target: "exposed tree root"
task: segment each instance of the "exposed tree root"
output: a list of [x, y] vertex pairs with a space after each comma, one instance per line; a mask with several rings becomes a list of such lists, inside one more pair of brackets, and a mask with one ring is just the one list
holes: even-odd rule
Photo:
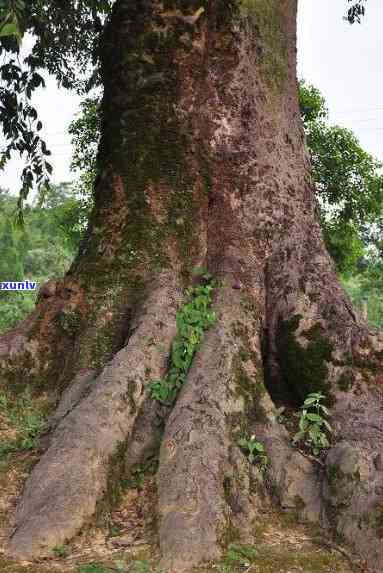
[[19, 557], [30, 558], [47, 554], [54, 547], [63, 543], [74, 535], [95, 515], [97, 504], [107, 493], [109, 470], [117, 481], [119, 476], [112, 474], [119, 466], [117, 457], [123, 453], [118, 450], [125, 445], [141, 406], [148, 397], [147, 384], [152, 378], [160, 377], [164, 372], [171, 342], [175, 333], [175, 314], [180, 298], [180, 291], [168, 279], [165, 287], [159, 284], [150, 297], [129, 342], [104, 369], [95, 382], [93, 390], [61, 420], [53, 434], [50, 446], [33, 471], [26, 484], [24, 492], [16, 512], [15, 521], [16, 528], [10, 543], [10, 553]]
[[[269, 389], [276, 399], [301, 401], [311, 391], [321, 391], [330, 396], [332, 424], [335, 430], [333, 446], [326, 456], [324, 471], [317, 471], [319, 511], [317, 518], [327, 528], [335, 532], [368, 561], [372, 572], [377, 565], [379, 571], [383, 565], [383, 547], [381, 542], [383, 517], [383, 464], [381, 460], [383, 448], [382, 377], [380, 373], [383, 355], [383, 335], [371, 331], [353, 311], [349, 300], [337, 284], [327, 255], [311, 260], [320, 238], [316, 236], [312, 245], [308, 237], [304, 258], [300, 258], [298, 247], [287, 262], [282, 255], [269, 263], [270, 271], [268, 288], [269, 304], [269, 359], [273, 368], [269, 376]], [[297, 483], [308, 484], [306, 477]]]
[[[380, 451], [383, 422], [380, 403], [366, 387], [372, 369], [366, 366], [366, 355], [377, 362], [381, 348], [381, 338], [358, 339], [361, 348], [354, 347], [354, 357], [360, 368], [355, 370], [358, 383], [352, 392], [334, 391], [333, 415], [338, 441], [330, 451], [324, 465], [299, 452], [291, 444], [291, 436], [277, 418], [276, 409], [264, 384], [260, 320], [250, 311], [242, 290], [224, 286], [218, 290], [215, 303], [218, 320], [208, 333], [195, 358], [187, 380], [173, 409], [159, 404], [148, 397], [148, 382], [163, 376], [166, 371], [170, 347], [176, 332], [175, 315], [182, 297], [180, 289], [165, 276], [160, 279], [138, 316], [128, 343], [98, 375], [94, 370], [81, 371], [64, 394], [57, 409], [51, 419], [46, 451], [28, 479], [15, 516], [15, 529], [9, 547], [10, 555], [29, 559], [51, 554], [52, 549], [70, 539], [92, 520], [116, 484], [122, 472], [130, 474], [161, 448], [158, 475], [158, 529], [163, 568], [170, 573], [184, 573], [203, 563], [218, 559], [231, 541], [252, 542], [260, 508], [270, 496], [285, 510], [293, 510], [304, 520], [322, 524], [353, 542], [361, 555], [379, 562], [383, 557], [379, 539], [381, 523], [381, 497], [383, 489], [383, 464]], [[265, 445], [269, 463], [266, 479], [250, 464], [238, 445], [239, 438], [253, 435]], [[268, 389], [273, 393], [279, 383], [279, 395], [290, 401], [295, 388], [283, 389], [288, 380], [274, 371], [273, 376], [268, 372]], [[294, 328], [287, 342], [295, 344], [302, 339], [302, 328]], [[304, 315], [304, 332], [312, 327], [312, 313]], [[276, 342], [275, 365], [281, 365]]]
[[[218, 558], [222, 550], [230, 540], [244, 538], [249, 535], [254, 508], [251, 503], [249, 463], [239, 449], [238, 440], [241, 435], [251, 433], [251, 420], [247, 412], [255, 407], [257, 384], [262, 385], [261, 363], [256, 367], [250, 356], [259, 356], [259, 340], [253, 318], [247, 316], [241, 305], [241, 293], [230, 289], [221, 289], [216, 306], [219, 317], [218, 325], [210, 331], [192, 366], [187, 382], [167, 422], [164, 439], [162, 443], [158, 476], [160, 546], [163, 554], [163, 566], [166, 571], [182, 573], [203, 562]], [[246, 362], [254, 377], [250, 379], [245, 370]], [[236, 328], [242, 328], [243, 340], [236, 333]]]

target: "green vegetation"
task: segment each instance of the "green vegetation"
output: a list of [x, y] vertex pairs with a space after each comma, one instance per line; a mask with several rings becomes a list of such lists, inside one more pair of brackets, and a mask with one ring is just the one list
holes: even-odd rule
[[135, 465], [130, 472], [129, 478], [122, 481], [122, 487], [127, 488], [131, 488], [139, 490], [142, 490], [144, 485], [146, 475], [153, 475], [156, 473], [158, 466], [158, 456], [152, 456], [144, 462], [140, 464]]
[[354, 304], [362, 313], [364, 308], [367, 312], [368, 322], [373, 326], [379, 329], [383, 330], [383, 263], [377, 256], [368, 260], [364, 266], [362, 266], [360, 271], [351, 276], [343, 278], [343, 285]]
[[169, 370], [164, 378], [151, 382], [151, 394], [153, 398], [164, 404], [171, 405], [175, 400], [179, 390], [185, 381], [194, 356], [203, 339], [204, 333], [216, 320], [216, 315], [211, 309], [213, 291], [216, 285], [209, 275], [205, 274], [201, 277], [205, 282], [187, 290], [188, 301], [180, 309], [177, 314], [177, 334], [172, 345]]
[[257, 550], [252, 546], [248, 545], [230, 544], [226, 554], [219, 564], [217, 566], [219, 573], [231, 573], [238, 570], [242, 571], [244, 567], [247, 568], [254, 562], [257, 555]]
[[302, 315], [295, 315], [291, 319], [284, 321], [280, 321], [277, 330], [277, 347], [280, 359], [281, 372], [292, 395], [300, 400], [304, 400], [308, 393], [314, 392], [327, 391], [328, 362], [330, 362], [333, 348], [328, 339], [323, 335], [319, 324], [301, 333], [302, 336], [308, 339], [308, 344], [304, 346], [297, 341], [295, 333], [299, 326]]
[[245, 16], [249, 17], [257, 32], [257, 36], [260, 41], [259, 56], [260, 54], [261, 71], [264, 79], [274, 93], [276, 94], [280, 93], [286, 77], [287, 53], [287, 46], [286, 37], [282, 25], [281, 10], [279, 0], [240, 0], [240, 12]]
[[322, 403], [326, 397], [320, 393], [310, 393], [305, 400], [301, 408], [301, 412], [296, 414], [299, 418], [299, 431], [293, 438], [294, 443], [304, 442], [310, 449], [315, 456], [319, 455], [324, 450], [329, 448], [330, 444], [328, 436], [332, 433], [332, 429], [327, 420], [330, 414], [328, 410]]
[[268, 458], [265, 452], [265, 447], [261, 442], [257, 441], [255, 435], [252, 435], [250, 438], [247, 436], [242, 437], [238, 442], [238, 444], [245, 453], [247, 455], [248, 459], [251, 464], [255, 463], [259, 464], [263, 474], [267, 470]]
[[139, 560], [141, 561], [134, 561], [131, 565], [129, 569], [129, 573], [150, 573], [151, 569], [149, 561], [143, 560]]
[[[361, 23], [362, 18], [365, 14], [365, 9], [364, 2], [367, 0], [359, 0], [352, 3], [351, 7], [349, 7], [345, 19], [347, 19], [350, 24], [354, 24], [356, 22]], [[350, 2], [353, 0], [347, 0]]]
[[[46, 84], [40, 72], [45, 70], [54, 75], [60, 85], [83, 94], [100, 84], [98, 39], [106, 17], [109, 13], [113, 2], [109, 0], [83, 0], [74, 3], [60, 2], [45, 2], [41, 0], [1, 0], [0, 5], [0, 51], [2, 55], [0, 74], [2, 84], [0, 118], [5, 143], [0, 154], [0, 169], [15, 154], [22, 156], [24, 167], [21, 178], [21, 186], [18, 205], [20, 216], [26, 198], [35, 184], [41, 195], [45, 192], [53, 169], [46, 159], [51, 154], [41, 134], [42, 123], [32, 102], [34, 92]], [[28, 57], [19, 58], [19, 45], [21, 38], [27, 33], [31, 34], [35, 41], [33, 49]]]
[[81, 197], [84, 208], [89, 210], [92, 203], [93, 189], [97, 171], [96, 164], [96, 158], [100, 135], [101, 126], [100, 107], [100, 98], [96, 96], [86, 98], [80, 105], [81, 111], [74, 119], [69, 126], [69, 133], [72, 137], [73, 152], [71, 166], [72, 171], [78, 175], [75, 187], [77, 194]]
[[318, 89], [301, 81], [299, 89], [300, 107], [312, 163], [312, 173], [320, 208], [322, 226], [327, 246], [337, 265], [339, 272], [349, 274], [355, 270], [355, 265], [364, 254], [367, 247], [374, 247], [381, 237], [369, 227], [380, 224], [383, 216], [383, 176], [381, 172], [382, 164], [364, 150], [353, 133], [345, 128], [327, 124], [328, 112], [323, 98]]
[[59, 545], [55, 547], [52, 549], [53, 553], [56, 557], [64, 558], [68, 556], [70, 552], [69, 547], [65, 545]]
[[24, 393], [15, 399], [11, 399], [4, 393], [0, 393], [0, 419], [2, 418], [9, 429], [10, 438], [0, 441], [0, 460], [9, 454], [17, 451], [34, 449], [37, 446], [38, 440], [45, 426], [45, 416], [43, 410], [33, 401], [28, 389]]
[[117, 569], [112, 569], [108, 568], [101, 564], [94, 563], [92, 564], [88, 564], [80, 566], [78, 570], [78, 573], [117, 573], [119, 572], [115, 570]]
[[121, 562], [121, 564], [115, 564], [112, 568], [104, 565], [100, 563], [92, 563], [85, 565], [80, 566], [78, 569], [78, 573], [165, 573], [152, 565], [147, 559], [134, 559], [129, 563]]
[[299, 88], [300, 107], [312, 163], [312, 174], [317, 194], [320, 211], [320, 220], [328, 250], [335, 262], [343, 284], [355, 305], [360, 308], [366, 305], [368, 313], [368, 320], [374, 327], [383, 328], [383, 299], [381, 295], [383, 283], [383, 265], [382, 261], [383, 249], [383, 185], [382, 164], [364, 150], [352, 132], [342, 127], [329, 125], [327, 121], [328, 113], [325, 100], [318, 89], [301, 81]]
[[[43, 206], [25, 206], [24, 211], [24, 226], [20, 227], [14, 223], [14, 215], [17, 205], [17, 199], [6, 191], [0, 189], [0, 243], [2, 247], [0, 266], [0, 281], [16, 281], [28, 279], [41, 284], [48, 279], [62, 276], [69, 267], [82, 236], [86, 223], [86, 209], [68, 184], [63, 183], [52, 187], [46, 194]], [[11, 328], [26, 316], [34, 308], [37, 292], [11, 292], [0, 291], [1, 310], [0, 315], [0, 332]]]

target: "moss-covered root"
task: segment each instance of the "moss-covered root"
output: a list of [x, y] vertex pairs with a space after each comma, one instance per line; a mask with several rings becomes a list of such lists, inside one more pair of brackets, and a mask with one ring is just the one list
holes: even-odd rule
[[[118, 478], [118, 466], [116, 456], [121, 455], [140, 408], [148, 396], [147, 386], [153, 376], [160, 377], [165, 370], [171, 343], [176, 331], [176, 310], [182, 297], [180, 289], [168, 276], [164, 283], [160, 281], [149, 298], [127, 346], [115, 355], [114, 359], [107, 365], [94, 383], [94, 390], [60, 421], [53, 434], [50, 446], [37, 465], [28, 480], [21, 500], [18, 505], [15, 518], [16, 529], [9, 546], [10, 555], [29, 559], [49, 554], [53, 547], [60, 545], [73, 536], [88, 522], [99, 508], [98, 504], [107, 494], [110, 477]], [[109, 466], [113, 461], [113, 471], [109, 473]]]
[[[172, 573], [188, 571], [201, 563], [219, 557], [223, 548], [230, 542], [248, 536], [247, 528], [251, 521], [252, 508], [249, 496], [250, 485], [248, 460], [237, 446], [241, 434], [251, 433], [251, 422], [250, 411], [254, 411], [257, 394], [257, 375], [261, 381], [261, 372], [256, 368], [258, 353], [254, 345], [258, 346], [258, 338], [254, 319], [241, 304], [241, 293], [222, 287], [218, 293], [218, 299], [214, 305], [218, 318], [216, 325], [209, 330], [195, 358], [187, 379], [167, 423], [161, 449], [158, 477], [159, 512], [159, 535], [163, 569]], [[244, 363], [254, 375], [243, 388], [238, 386], [239, 368]]]

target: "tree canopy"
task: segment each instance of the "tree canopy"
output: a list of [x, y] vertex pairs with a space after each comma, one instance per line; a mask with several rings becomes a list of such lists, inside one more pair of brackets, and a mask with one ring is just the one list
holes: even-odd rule
[[[25, 164], [22, 174], [21, 189], [19, 203], [20, 208], [34, 184], [43, 191], [48, 183], [52, 168], [47, 158], [50, 154], [47, 144], [40, 136], [42, 125], [36, 109], [30, 101], [35, 90], [45, 85], [43, 71], [53, 75], [64, 88], [73, 89], [80, 93], [85, 93], [100, 83], [98, 61], [98, 39], [103, 26], [103, 22], [111, 8], [112, 0], [78, 0], [73, 2], [64, 0], [35, 0], [31, 2], [20, 0], [1, 0], [0, 5], [0, 54], [3, 62], [0, 67], [0, 120], [6, 144], [0, 155], [0, 166], [4, 166], [14, 152], [21, 154]], [[20, 45], [21, 39], [25, 33], [31, 34], [36, 41], [30, 53], [20, 61]]]
[[381, 225], [383, 206], [383, 176], [381, 172], [382, 164], [364, 150], [353, 132], [347, 128], [327, 124], [328, 113], [324, 99], [319, 90], [301, 81], [299, 90], [301, 114], [304, 124], [312, 165], [312, 175], [321, 211], [321, 222], [328, 248], [337, 264], [339, 271], [345, 272], [354, 270], [356, 262], [362, 257], [365, 247], [380, 248], [380, 238], [375, 229]]

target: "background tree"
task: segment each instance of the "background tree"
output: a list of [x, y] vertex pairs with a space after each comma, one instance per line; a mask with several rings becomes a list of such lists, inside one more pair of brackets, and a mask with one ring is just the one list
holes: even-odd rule
[[[34, 0], [28, 3], [21, 0], [3, 0], [0, 6], [1, 37], [0, 55], [4, 58], [0, 70], [0, 120], [6, 144], [0, 155], [0, 165], [5, 165], [13, 153], [23, 153], [25, 165], [22, 174], [22, 183], [19, 200], [20, 215], [21, 217], [23, 203], [35, 183], [43, 194], [53, 168], [46, 159], [50, 154], [45, 142], [39, 135], [42, 125], [37, 116], [37, 111], [31, 103], [33, 91], [46, 85], [40, 71], [45, 70], [54, 75], [63, 87], [75, 90], [79, 93], [84, 93], [100, 83], [98, 60], [98, 35], [102, 28], [103, 19], [110, 12], [111, 0], [77, 0], [73, 2], [50, 0], [46, 1]], [[32, 34], [36, 40], [30, 54], [21, 62], [18, 56], [20, 39], [26, 33]]]
[[[83, 208], [70, 186], [66, 183], [59, 185], [52, 185], [46, 195], [45, 206], [24, 206], [24, 226], [20, 228], [14, 224], [14, 216], [18, 199], [3, 190], [0, 195], [0, 242], [1, 246], [0, 281], [17, 281], [29, 279], [41, 285], [49, 279], [61, 277], [68, 269], [77, 251], [86, 222]], [[14, 326], [35, 308], [36, 296], [33, 292], [22, 292], [14, 293], [0, 292], [0, 331], [4, 331]]]
[[[39, 395], [47, 394], [59, 404], [51, 419], [43, 453], [31, 472], [15, 514], [15, 528], [9, 549], [14, 556], [30, 558], [43, 556], [75, 535], [98, 513], [100, 501], [107, 505], [122, 473], [160, 447], [157, 485], [158, 534], [163, 567], [171, 573], [189, 571], [196, 564], [218, 558], [234, 534], [240, 540], [248, 539], [266, 484], [247, 457], [256, 436], [268, 457], [267, 481], [281, 506], [293, 508], [305, 519], [322, 523], [348, 540], [374, 567], [383, 565], [383, 551], [380, 536], [383, 477], [379, 457], [382, 447], [383, 412], [379, 387], [383, 339], [358, 318], [341, 287], [322, 239], [300, 117], [296, 76], [296, 1], [288, 0], [220, 1], [197, 3], [117, 0], [103, 29], [99, 52], [103, 87], [101, 135], [97, 158], [94, 203], [86, 236], [67, 275], [57, 282], [26, 321], [0, 339], [0, 369], [3, 388], [9, 392], [27, 384]], [[335, 438], [321, 465], [294, 449], [288, 429], [279, 421], [276, 406], [297, 407], [312, 393], [324, 395], [331, 409]]]
[[383, 177], [381, 173], [382, 165], [362, 148], [354, 134], [346, 128], [328, 125], [327, 120], [328, 114], [324, 98], [314, 86], [307, 86], [303, 80], [299, 88], [300, 107], [312, 164], [312, 175], [321, 211], [321, 222], [327, 246], [341, 273], [350, 272], [356, 268], [356, 263], [362, 256], [366, 247], [376, 246], [378, 238], [372, 229], [381, 221], [383, 205]]
[[312, 174], [321, 213], [320, 220], [328, 250], [335, 262], [343, 283], [353, 301], [359, 308], [367, 303], [368, 316], [371, 324], [383, 328], [383, 301], [380, 295], [378, 274], [381, 266], [378, 262], [381, 250], [381, 227], [383, 203], [383, 181], [381, 173], [381, 164], [363, 149], [355, 136], [350, 130], [337, 126], [332, 126], [327, 123], [328, 115], [325, 100], [318, 89], [301, 81], [299, 88], [300, 107], [312, 163]]

